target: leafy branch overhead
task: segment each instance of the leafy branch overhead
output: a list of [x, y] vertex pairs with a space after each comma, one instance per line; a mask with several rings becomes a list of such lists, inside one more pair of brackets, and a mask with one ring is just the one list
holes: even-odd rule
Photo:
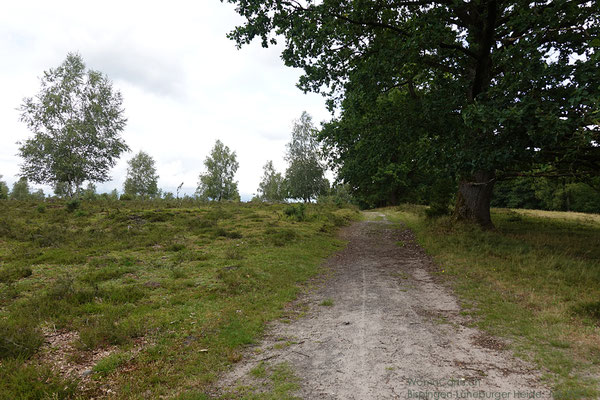
[[[374, 110], [379, 100], [397, 90], [409, 97], [416, 106], [396, 109], [396, 128], [388, 134], [409, 135], [409, 143], [418, 145], [408, 159], [458, 176], [462, 216], [476, 219], [489, 217], [489, 194], [495, 180], [526, 174], [565, 175], [582, 177], [600, 171], [600, 134], [598, 106], [600, 101], [600, 59], [597, 39], [600, 33], [600, 10], [595, 2], [587, 0], [516, 1], [478, 0], [351, 1], [347, 0], [228, 0], [246, 21], [228, 35], [241, 46], [258, 37], [266, 47], [284, 40], [283, 59], [286, 65], [304, 69], [298, 85], [304, 91], [324, 92], [332, 109], [339, 108], [342, 114], [332, 122], [343, 123], [350, 113], [353, 120]], [[405, 132], [404, 120], [416, 120], [415, 112], [432, 128]], [[351, 142], [356, 145], [364, 136], [339, 140], [340, 144]], [[375, 117], [363, 123], [375, 126], [379, 124], [379, 114], [371, 113]]]

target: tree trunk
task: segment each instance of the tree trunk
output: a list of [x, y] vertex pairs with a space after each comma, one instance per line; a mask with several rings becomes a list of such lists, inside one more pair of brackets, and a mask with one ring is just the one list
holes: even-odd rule
[[495, 173], [482, 171], [476, 173], [468, 180], [464, 179], [460, 181], [458, 191], [456, 207], [454, 212], [456, 219], [474, 222], [486, 229], [491, 229], [494, 227], [490, 215], [490, 205], [495, 179]]

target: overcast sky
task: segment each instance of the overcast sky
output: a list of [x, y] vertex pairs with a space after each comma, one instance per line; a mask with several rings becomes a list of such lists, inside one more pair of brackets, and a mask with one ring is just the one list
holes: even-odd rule
[[317, 123], [330, 118], [321, 95], [303, 93], [295, 87], [300, 71], [285, 67], [280, 57], [281, 48], [263, 49], [258, 42], [237, 51], [235, 43], [226, 38], [226, 33], [242, 21], [231, 5], [215, 0], [165, 1], [24, 1], [3, 2], [0, 23], [0, 172], [11, 187], [17, 177], [20, 162], [16, 142], [32, 135], [20, 121], [18, 108], [24, 98], [38, 94], [42, 72], [61, 64], [68, 52], [79, 52], [88, 67], [105, 73], [123, 95], [125, 112], [129, 122], [122, 136], [133, 151], [124, 155], [111, 173], [113, 180], [97, 186], [100, 192], [122, 189], [128, 159], [142, 149], [156, 159], [160, 187], [171, 192], [183, 181], [185, 193], [194, 193], [205, 158], [218, 138], [237, 153], [240, 167], [236, 176], [242, 198], [247, 199], [255, 192], [266, 160], [272, 159], [280, 172], [285, 169], [284, 154], [294, 120], [306, 109]]

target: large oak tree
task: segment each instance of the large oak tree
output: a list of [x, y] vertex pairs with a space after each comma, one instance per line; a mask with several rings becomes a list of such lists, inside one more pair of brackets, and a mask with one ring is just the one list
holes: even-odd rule
[[[475, 221], [484, 226], [492, 226], [489, 209], [493, 186], [498, 177], [525, 175], [564, 175], [577, 176], [596, 173], [600, 168], [598, 109], [600, 93], [599, 56], [600, 10], [595, 1], [581, 0], [511, 1], [493, 0], [228, 0], [247, 21], [229, 35], [241, 46], [258, 37], [264, 46], [274, 45], [280, 37], [286, 42], [282, 57], [286, 65], [304, 69], [298, 85], [302, 90], [324, 92], [332, 109], [339, 106], [350, 92], [366, 101], [375, 101], [381, 95], [395, 89], [405, 90], [421, 107], [398, 110], [399, 120], [416, 108], [427, 120], [438, 121], [435, 125], [448, 128], [426, 134], [429, 147], [449, 160], [446, 168], [459, 178], [456, 214], [462, 218]], [[423, 157], [426, 164], [432, 157]]]

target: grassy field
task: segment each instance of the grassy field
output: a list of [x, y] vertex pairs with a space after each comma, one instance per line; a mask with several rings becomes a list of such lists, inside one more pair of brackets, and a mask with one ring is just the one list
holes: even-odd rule
[[342, 245], [334, 236], [335, 230], [357, 216], [357, 212], [349, 209], [276, 205], [234, 204], [207, 205], [175, 202], [53, 203], [23, 203], [2, 201], [0, 205], [0, 398], [21, 399], [53, 398], [60, 399], [96, 396], [115, 398], [157, 398], [202, 399], [204, 390], [226, 366], [240, 360], [242, 347], [254, 341], [260, 334], [266, 322], [282, 315], [284, 305], [295, 297], [300, 284], [318, 272], [321, 261]]
[[411, 206], [383, 210], [393, 221], [402, 222], [414, 230], [420, 243], [437, 261], [440, 275], [447, 276], [461, 298], [465, 312], [474, 316], [479, 326], [493, 334], [508, 338], [516, 354], [535, 363], [541, 368], [557, 399], [597, 399], [600, 394], [600, 216], [589, 214], [497, 209], [491, 213], [497, 229], [490, 231], [482, 231], [476, 227], [456, 224], [448, 218], [426, 220], [423, 208]]

